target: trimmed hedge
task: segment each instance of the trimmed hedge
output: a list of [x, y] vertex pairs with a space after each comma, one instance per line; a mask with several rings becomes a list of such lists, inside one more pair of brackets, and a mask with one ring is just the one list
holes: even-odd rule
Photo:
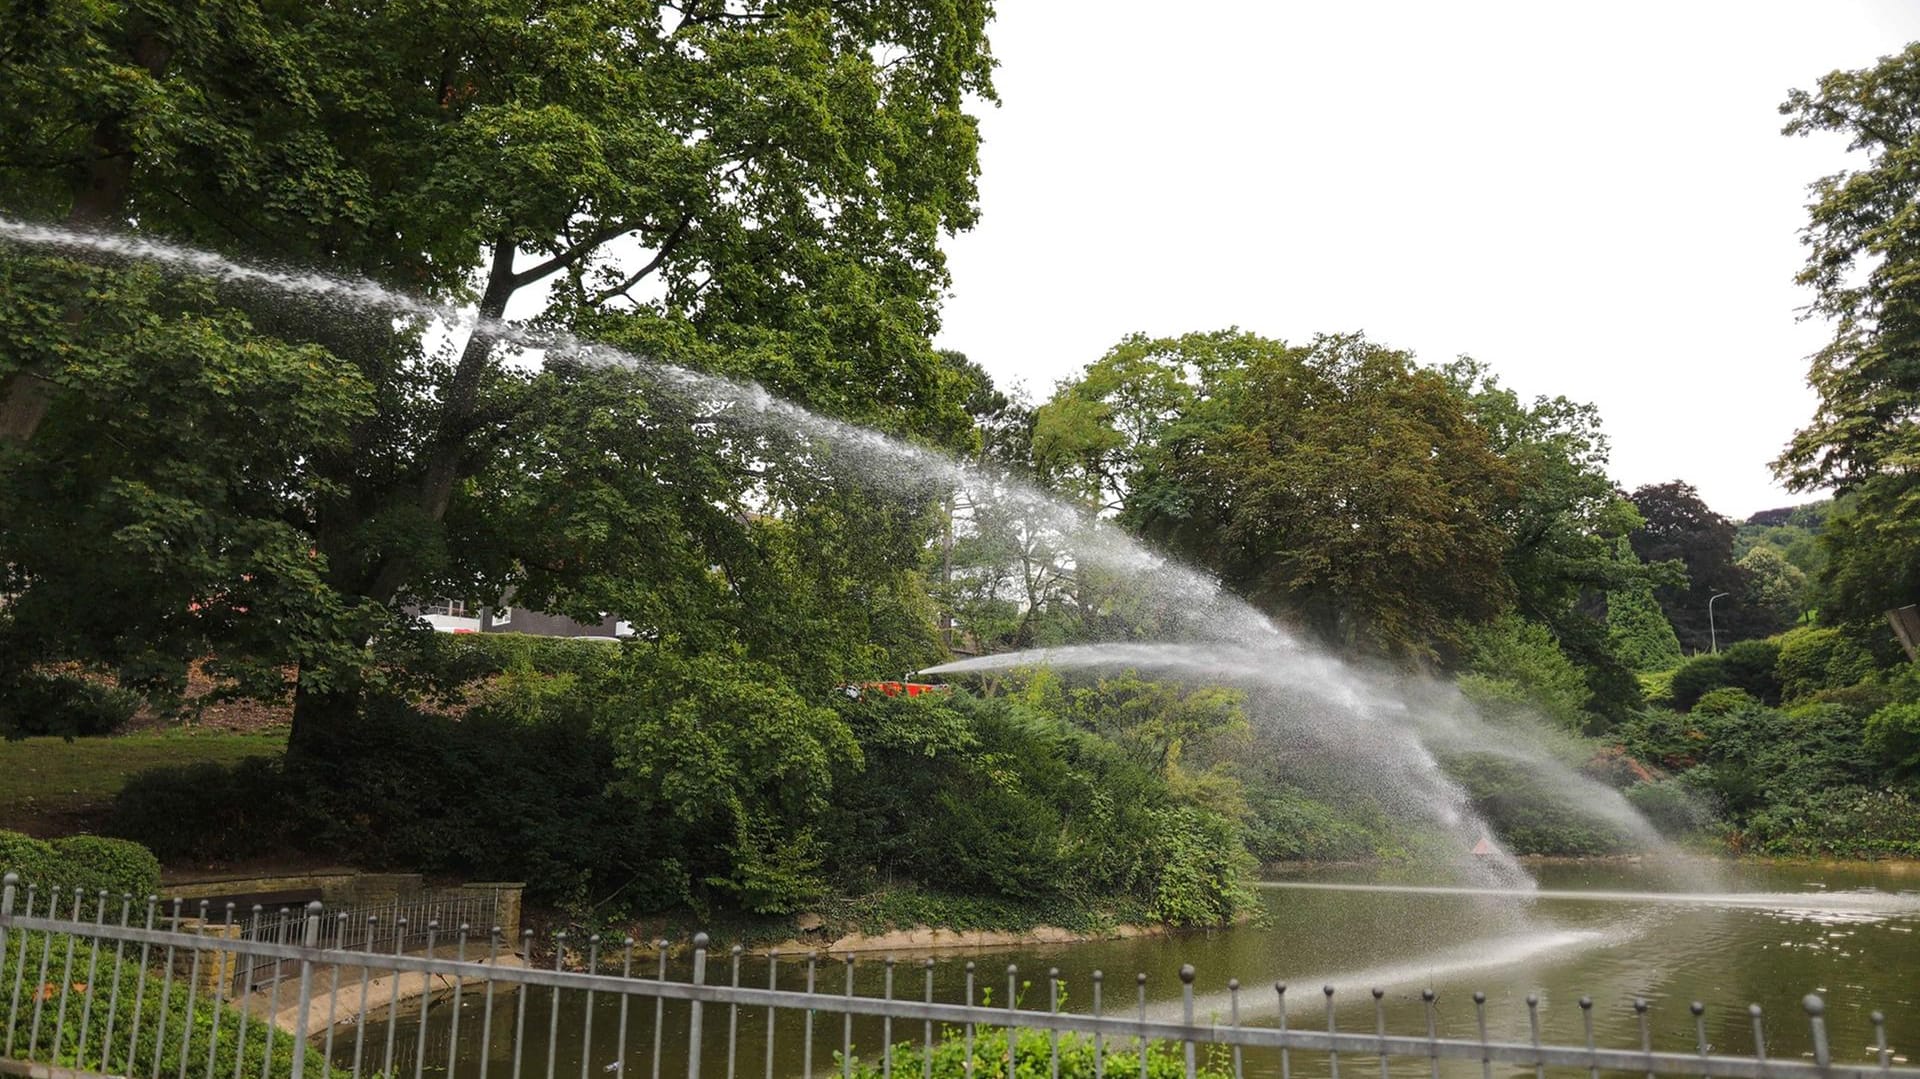
[[154, 854], [144, 846], [127, 840], [88, 835], [68, 836], [48, 842], [14, 832], [0, 831], [0, 873], [18, 873], [23, 883], [46, 889], [55, 886], [69, 891], [76, 888], [91, 894], [104, 890], [113, 895], [147, 896], [158, 891], [161, 866]]
[[64, 883], [67, 888], [79, 887], [88, 892], [106, 891], [110, 894], [148, 895], [157, 892], [161, 871], [160, 862], [149, 849], [130, 840], [91, 835], [75, 835], [52, 840], [53, 851], [68, 867]]

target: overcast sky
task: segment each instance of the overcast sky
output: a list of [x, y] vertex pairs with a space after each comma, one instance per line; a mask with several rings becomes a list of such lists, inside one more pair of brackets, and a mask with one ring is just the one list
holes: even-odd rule
[[953, 286], [938, 344], [966, 352], [1003, 382], [1023, 381], [1038, 398], [1132, 330], [1158, 335], [1235, 326], [1291, 341], [1353, 329], [1433, 363], [1471, 353], [1524, 395], [1561, 394], [1598, 405], [1614, 444], [1613, 474], [1626, 487], [1684, 477], [1729, 516], [1809, 499], [1774, 486], [1767, 464], [1813, 408], [1804, 358], [1824, 340], [1820, 324], [1795, 322], [1806, 183], [1847, 163], [1841, 140], [1783, 138], [1778, 102], [1836, 67], [1862, 67], [1920, 37], [1920, 2], [1692, 3], [1157, 3], [1002, 0], [991, 34], [1002, 106], [983, 110], [982, 223], [949, 244]]

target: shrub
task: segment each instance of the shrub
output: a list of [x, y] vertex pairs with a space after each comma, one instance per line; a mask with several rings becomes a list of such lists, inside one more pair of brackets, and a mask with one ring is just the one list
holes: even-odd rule
[[814, 903], [832, 884], [844, 893], [918, 884], [933, 891], [1054, 909], [1163, 904], [1179, 919], [1226, 921], [1238, 913], [1240, 877], [1250, 865], [1235, 829], [1239, 787], [1231, 781], [1190, 783], [1180, 792], [1112, 741], [1006, 699], [983, 701], [964, 694], [855, 701], [806, 690], [767, 667], [724, 657], [673, 657], [650, 645], [574, 644], [616, 661], [609, 673], [545, 675], [521, 658], [458, 721], [387, 700], [370, 700], [360, 715], [317, 734], [297, 757], [156, 771], [134, 778], [114, 804], [114, 833], [151, 845], [164, 858], [233, 857], [286, 848], [375, 868], [529, 881], [530, 902], [635, 914], [682, 906], [776, 912]]
[[382, 664], [405, 671], [409, 678], [443, 688], [458, 686], [494, 676], [519, 666], [547, 675], [601, 676], [615, 669], [623, 655], [622, 643], [607, 638], [564, 638], [515, 633], [474, 633], [454, 634], [424, 632], [400, 634], [383, 639], [376, 645]]
[[162, 866], [152, 851], [140, 844], [126, 840], [92, 835], [75, 835], [54, 840], [52, 846], [69, 869], [65, 883], [70, 887], [79, 887], [88, 892], [105, 891], [112, 895], [144, 896], [157, 893]]
[[[88, 1072], [136, 1076], [171, 1072], [181, 1055], [183, 1038], [190, 1038], [198, 1075], [211, 1041], [215, 1010], [220, 1012], [220, 1028], [211, 1075], [290, 1075], [292, 1062], [291, 1038], [273, 1037], [271, 1066], [263, 1054], [269, 1043], [264, 1022], [200, 994], [189, 1010], [187, 995], [176, 986], [171, 994], [163, 994], [161, 979], [143, 970], [136, 958], [116, 959], [108, 946], [91, 955], [84, 939], [63, 934], [22, 933], [17, 937], [25, 947], [16, 947], [11, 933], [5, 955], [0, 957], [0, 985], [32, 984], [38, 974], [18, 969], [21, 955], [35, 968], [43, 949], [57, 958], [70, 946], [96, 964], [92, 982], [76, 986], [47, 985], [43, 1007], [50, 1015], [65, 1006], [70, 1016], [91, 1005], [93, 1022], [47, 1023], [36, 1046], [29, 1052], [24, 1034], [11, 1048], [18, 1059]], [[347, 1073], [333, 1070], [318, 1050], [317, 1041], [305, 1058], [305, 1074], [320, 1079], [345, 1079]], [[141, 1016], [139, 1040], [129, 1043], [126, 1033], [135, 1029], [135, 1004]], [[105, 1041], [109, 1026], [116, 1032], [110, 1050]], [[118, 988], [118, 992], [93, 993], [94, 986]], [[240, 1051], [242, 1024], [246, 1027], [244, 1052]], [[164, 1024], [159, 1021], [163, 998], [166, 1006]], [[165, 1025], [164, 1042], [156, 1037]], [[84, 1024], [87, 1036], [83, 1044], [80, 1036]]]
[[107, 683], [65, 671], [26, 670], [8, 679], [0, 679], [0, 734], [12, 738], [39, 736], [83, 737], [109, 734], [124, 725], [138, 710], [143, 700], [136, 694]]
[[1876, 668], [1873, 656], [1836, 628], [1802, 627], [1777, 637], [1779, 648], [1776, 670], [1783, 700], [1792, 701], [1825, 690], [1834, 690], [1851, 686], [1871, 676]]
[[1776, 672], [1780, 646], [1773, 640], [1751, 640], [1736, 643], [1718, 653], [1694, 657], [1675, 672], [1671, 685], [1673, 708], [1688, 712], [1706, 691], [1725, 686], [1742, 689], [1766, 704], [1777, 704], [1782, 696]]
[[1650, 585], [1643, 582], [1636, 587], [1608, 594], [1606, 616], [1609, 645], [1622, 662], [1637, 672], [1668, 670], [1679, 664], [1683, 657], [1678, 637], [1659, 604]]
[[1683, 715], [1663, 709], [1649, 709], [1638, 714], [1619, 729], [1626, 752], [1635, 758], [1648, 761], [1668, 770], [1684, 771], [1708, 760], [1712, 750], [1705, 727], [1705, 716]]
[[1724, 686], [1708, 691], [1700, 696], [1691, 709], [1692, 714], [1707, 716], [1725, 716], [1761, 707], [1759, 702], [1744, 689], [1728, 686]]
[[183, 860], [250, 857], [281, 849], [287, 836], [291, 800], [278, 759], [255, 757], [227, 766], [213, 761], [148, 770], [131, 777], [115, 799], [107, 828], [115, 835], [139, 842], [164, 860]]
[[1715, 795], [1724, 811], [1736, 820], [1767, 806], [1802, 802], [1817, 791], [1873, 782], [1878, 763], [1864, 745], [1863, 721], [1849, 711], [1832, 705], [1802, 704], [1788, 710], [1761, 709], [1719, 717], [1693, 716], [1705, 739], [1700, 757], [1703, 766], [1687, 776], [1690, 783]]
[[1495, 719], [1517, 712], [1539, 714], [1563, 729], [1579, 731], [1588, 722], [1587, 709], [1593, 697], [1582, 671], [1569, 660], [1548, 628], [1511, 612], [1490, 623], [1469, 629], [1465, 637], [1472, 673], [1459, 680], [1463, 692]]
[[13, 831], [0, 831], [0, 875], [10, 872], [18, 874], [23, 883], [46, 886], [58, 883], [63, 870], [61, 859], [50, 843]]
[[1152, 908], [1155, 918], [1178, 926], [1214, 926], [1228, 924], [1242, 911], [1253, 907], [1253, 898], [1245, 883], [1254, 867], [1232, 823], [1217, 815], [1187, 806], [1162, 812], [1150, 856], [1158, 863], [1154, 879]]
[[1638, 677], [1646, 702], [1650, 705], [1672, 707], [1672, 684], [1676, 669], [1640, 673]]
[[[1145, 1075], [1150, 1079], [1186, 1079], [1184, 1052], [1181, 1043], [1149, 1043], [1143, 1073], [1139, 1048], [1108, 1038], [1103, 1059], [1096, 1063], [1094, 1039], [1077, 1033], [1060, 1034], [1056, 1048], [1047, 1031], [1024, 1028], [1017, 1033], [1014, 1045], [1020, 1077], [1048, 1075], [1057, 1058], [1059, 1079], [1094, 1079], [1099, 1073], [1123, 1078]], [[964, 1079], [975, 1076], [987, 1078], [1006, 1075], [1007, 1033], [1004, 1028], [982, 1028], [968, 1035], [949, 1027], [928, 1056], [920, 1042], [902, 1042], [893, 1048], [890, 1074], [904, 1076], [932, 1075], [935, 1079]], [[1227, 1079], [1235, 1073], [1223, 1047], [1203, 1048], [1194, 1074], [1200, 1079]], [[880, 1064], [857, 1057], [846, 1062], [850, 1074], [861, 1079], [881, 1079], [888, 1071]], [[1025, 992], [1044, 995], [1046, 987], [1028, 982]], [[1026, 999], [1021, 1002], [1027, 1008], [1047, 1005], [1045, 1000]], [[966, 1050], [971, 1040], [971, 1060]]]
[[1257, 861], [1264, 863], [1295, 861], [1334, 861], [1364, 859], [1376, 854], [1382, 838], [1354, 819], [1354, 815], [1308, 797], [1294, 789], [1283, 787], [1251, 798], [1245, 845]]
[[1866, 721], [1864, 738], [1868, 749], [1877, 755], [1897, 776], [1920, 777], [1920, 702], [1888, 704], [1872, 714]]
[[1845, 784], [1807, 792], [1775, 803], [1754, 814], [1749, 823], [1747, 841], [1762, 853], [1784, 856], [1832, 856], [1866, 858], [1920, 856], [1920, 807], [1908, 792]]
[[13, 832], [0, 831], [0, 872], [18, 872], [23, 883], [34, 884], [44, 890], [57, 885], [64, 890], [79, 889], [89, 894], [104, 890], [113, 895], [147, 896], [157, 891], [161, 865], [151, 852], [137, 843], [88, 835], [66, 837], [47, 842]]
[[1475, 808], [1505, 845], [1516, 854], [1585, 855], [1612, 853], [1626, 848], [1628, 837], [1564, 798], [1563, 792], [1553, 789], [1521, 762], [1486, 754], [1465, 754], [1443, 761], [1446, 771], [1464, 786]]
[[1629, 803], [1664, 835], [1671, 837], [1681, 837], [1707, 831], [1716, 823], [1717, 817], [1708, 799], [1678, 779], [1670, 778], [1629, 788], [1625, 795]]
[[[909, 701], [882, 698], [848, 703], [845, 709], [864, 756], [864, 777], [839, 785], [821, 827], [828, 869], [844, 888], [863, 889], [882, 881], [906, 881], [967, 895], [1032, 903], [1088, 903], [1128, 898], [1150, 906], [1161, 895], [1185, 916], [1227, 921], [1239, 911], [1226, 908], [1249, 864], [1232, 825], [1221, 813], [1177, 803], [1165, 781], [1152, 774], [1127, 749], [1029, 707], [957, 694]], [[1193, 794], [1207, 797], [1212, 787], [1199, 783]]]

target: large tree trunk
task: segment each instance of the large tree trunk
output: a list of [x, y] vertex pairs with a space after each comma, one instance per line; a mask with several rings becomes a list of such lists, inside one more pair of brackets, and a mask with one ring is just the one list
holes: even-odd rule
[[[96, 228], [109, 224], [121, 212], [129, 196], [134, 162], [134, 151], [123, 114], [112, 114], [96, 124], [91, 136], [92, 149], [84, 179], [75, 192], [67, 223], [73, 227]], [[33, 363], [0, 381], [0, 442], [23, 444], [31, 442], [51, 405], [57, 388], [45, 363]], [[129, 50], [132, 59], [154, 77], [159, 79], [171, 57], [171, 47], [152, 31], [134, 35]], [[77, 324], [85, 314], [77, 305], [66, 313], [67, 322]]]
[[297, 761], [323, 758], [334, 736], [356, 718], [363, 703], [363, 694], [354, 690], [336, 688], [317, 689], [307, 682], [301, 682], [295, 688], [292, 718], [286, 754], [288, 760]]
[[[444, 518], [457, 485], [472, 469], [469, 443], [475, 430], [481, 392], [498, 335], [493, 324], [502, 317], [508, 301], [525, 279], [514, 274], [515, 245], [509, 238], [495, 242], [487, 284], [479, 305], [480, 323], [468, 340], [449, 383], [432, 434], [422, 450], [418, 487], [395, 496], [416, 503], [425, 517], [436, 522]], [[351, 720], [363, 703], [363, 694], [338, 688], [316, 689], [313, 684], [317, 672], [302, 668], [296, 684], [288, 756], [296, 759], [324, 751], [330, 733]], [[343, 594], [363, 596], [385, 605], [405, 592], [416, 569], [404, 556], [390, 555], [382, 559], [367, 580], [333, 582]], [[323, 528], [321, 546], [331, 565], [344, 565], [352, 553], [326, 550], [325, 535], [352, 533], [337, 527]]]

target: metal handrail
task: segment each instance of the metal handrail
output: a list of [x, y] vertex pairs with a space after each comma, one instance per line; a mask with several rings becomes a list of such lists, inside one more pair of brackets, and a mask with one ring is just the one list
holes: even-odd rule
[[[465, 924], [492, 925], [498, 912], [496, 892], [427, 891], [376, 902], [333, 909], [322, 922], [317, 947], [350, 948], [358, 944], [363, 951], [402, 951], [431, 944], [432, 926]], [[252, 917], [241, 925], [240, 940], [285, 943], [302, 939], [307, 911], [301, 908], [281, 908], [273, 917], [266, 917], [261, 905], [252, 906]], [[250, 960], [236, 965], [234, 991], [243, 995], [280, 974], [281, 957], [244, 953]], [[226, 904], [228, 925], [233, 923], [233, 904]]]
[[[457, 987], [480, 982], [491, 995], [495, 986], [552, 988], [555, 1016], [561, 991], [612, 995], [623, 1000], [644, 999], [687, 1002], [689, 1018], [688, 1079], [700, 1076], [702, 1009], [724, 1005], [732, 1017], [747, 1009], [907, 1020], [959, 1029], [1028, 1030], [1089, 1036], [1111, 1047], [1143, 1042], [1187, 1046], [1187, 1074], [1194, 1074], [1192, 1046], [1216, 1045], [1239, 1049], [1264, 1049], [1379, 1060], [1383, 1069], [1392, 1058], [1470, 1062], [1527, 1067], [1629, 1072], [1650, 1076], [1691, 1076], [1765, 1079], [1920, 1079], [1920, 1067], [1893, 1064], [1882, 1014], [1872, 1016], [1878, 1047], [1874, 1063], [1835, 1062], [1828, 1044], [1822, 998], [1810, 994], [1803, 1001], [1815, 1059], [1767, 1057], [1758, 1008], [1754, 1006], [1755, 1053], [1745, 1057], [1711, 1052], [1700, 1004], [1691, 1009], [1700, 1037], [1696, 1053], [1655, 1050], [1648, 1035], [1647, 1004], [1637, 1001], [1642, 1038], [1639, 1049], [1605, 1048], [1593, 1043], [1590, 1021], [1586, 1046], [1541, 1043], [1536, 997], [1527, 998], [1531, 1043], [1487, 1039], [1485, 996], [1473, 994], [1480, 1038], [1437, 1037], [1433, 1027], [1434, 994], [1424, 993], [1429, 1026], [1424, 1037], [1387, 1033], [1379, 990], [1373, 993], [1378, 1024], [1373, 1032], [1338, 1031], [1329, 986], [1327, 1030], [1289, 1028], [1285, 1021], [1285, 986], [1276, 986], [1278, 1027], [1243, 1023], [1239, 982], [1228, 982], [1233, 1004], [1230, 1023], [1194, 1021], [1194, 968], [1181, 967], [1183, 1019], [1148, 1019], [1143, 1007], [1138, 1015], [1102, 1014], [1097, 973], [1092, 1014], [1022, 1008], [1011, 995], [1008, 1007], [974, 1004], [970, 962], [968, 1004], [934, 1001], [930, 974], [924, 1000], [894, 997], [891, 958], [883, 997], [852, 993], [854, 956], [844, 956], [849, 975], [845, 994], [818, 991], [818, 953], [806, 955], [807, 990], [780, 989], [770, 971], [768, 988], [739, 985], [740, 947], [731, 949], [732, 981], [708, 983], [709, 941], [704, 933], [693, 937], [690, 980], [667, 980], [666, 941], [655, 942], [658, 964], [654, 977], [632, 977], [633, 940], [625, 937], [626, 965], [621, 974], [560, 970], [567, 937], [557, 933], [554, 968], [516, 967], [464, 959], [472, 926], [454, 928], [461, 954], [454, 958], [323, 945], [324, 925], [348, 920], [314, 902], [301, 913], [298, 944], [274, 939], [217, 939], [196, 931], [152, 927], [158, 897], [147, 897], [147, 924], [131, 924], [122, 906], [122, 924], [61, 916], [57, 889], [46, 913], [34, 915], [30, 889], [26, 913], [15, 913], [16, 885], [10, 874], [0, 897], [0, 955], [11, 933], [20, 934], [18, 983], [26, 977], [28, 934], [40, 934], [43, 969], [52, 963], [55, 934], [82, 940], [168, 951], [167, 984], [171, 987], [173, 953], [225, 952], [298, 968], [295, 1047], [306, 1048], [314, 972], [322, 968], [389, 971], [396, 990], [402, 975], [419, 975], [424, 985], [437, 976]], [[16, 1002], [5, 1029], [9, 1051], [23, 1017]], [[495, 959], [503, 943], [496, 926], [482, 932]], [[597, 965], [601, 939], [590, 937], [590, 965]], [[886, 1043], [879, 1050], [890, 1067], [895, 1047]], [[295, 1052], [292, 1075], [300, 1079], [302, 1052]], [[41, 1008], [34, 1008], [32, 1038], [36, 1041]], [[457, 1026], [446, 1041], [457, 1052]], [[393, 1049], [390, 1030], [386, 1064], [391, 1068]], [[420, 1045], [427, 1044], [423, 1013]], [[1580, 1003], [1590, 1020], [1591, 1000]]]

